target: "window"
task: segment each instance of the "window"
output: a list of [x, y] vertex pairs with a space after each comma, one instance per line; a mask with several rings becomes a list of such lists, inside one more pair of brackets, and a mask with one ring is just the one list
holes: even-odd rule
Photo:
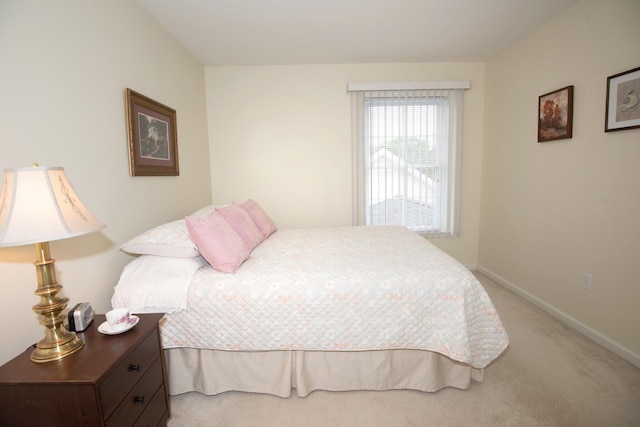
[[458, 207], [460, 174], [462, 90], [437, 89], [433, 90], [418, 89], [398, 90], [363, 90], [353, 91], [354, 159], [354, 223], [360, 225], [402, 225], [429, 237], [458, 235]]

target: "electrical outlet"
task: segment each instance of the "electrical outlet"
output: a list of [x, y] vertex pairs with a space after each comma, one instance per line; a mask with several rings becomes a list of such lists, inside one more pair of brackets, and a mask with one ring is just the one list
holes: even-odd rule
[[591, 274], [585, 273], [583, 271], [582, 276], [582, 288], [588, 290], [592, 289], [591, 288], [592, 282], [592, 278]]

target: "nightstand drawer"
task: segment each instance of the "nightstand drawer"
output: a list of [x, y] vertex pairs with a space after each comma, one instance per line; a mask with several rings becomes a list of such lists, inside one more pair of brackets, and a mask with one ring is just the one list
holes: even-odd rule
[[144, 412], [136, 422], [135, 427], [161, 426], [166, 426], [168, 418], [168, 413], [165, 398], [164, 384], [157, 392], [147, 407]]
[[[117, 366], [99, 386], [100, 398], [105, 418], [108, 418], [123, 399], [131, 390], [134, 385], [145, 375], [145, 373], [159, 356], [159, 342], [157, 333], [152, 333], [127, 357]], [[160, 382], [162, 380], [161, 373], [160, 375]], [[118, 345], [115, 341], [113, 345]]]
[[163, 380], [161, 359], [159, 357], [140, 381], [131, 389], [122, 402], [115, 410], [111, 416], [107, 419], [106, 426], [111, 427], [132, 426], [153, 400], [154, 396], [162, 389]]

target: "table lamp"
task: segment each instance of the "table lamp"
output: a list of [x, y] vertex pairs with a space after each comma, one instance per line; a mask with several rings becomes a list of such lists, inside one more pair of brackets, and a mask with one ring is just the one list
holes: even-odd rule
[[40, 303], [33, 306], [33, 311], [40, 315], [40, 324], [45, 327], [45, 337], [39, 341], [31, 355], [31, 360], [38, 363], [59, 360], [78, 351], [84, 345], [84, 341], [73, 332], [68, 331], [63, 324], [65, 317], [62, 313], [68, 303], [68, 299], [56, 296], [63, 288], [56, 282], [54, 260], [50, 258], [49, 241], [64, 239], [85, 234], [99, 230], [105, 227], [82, 203], [72, 188], [62, 167], [40, 167], [36, 163], [32, 167], [15, 169], [6, 169], [0, 195], [0, 247], [35, 244], [37, 258], [34, 263], [37, 275], [38, 287], [34, 293], [40, 297]]

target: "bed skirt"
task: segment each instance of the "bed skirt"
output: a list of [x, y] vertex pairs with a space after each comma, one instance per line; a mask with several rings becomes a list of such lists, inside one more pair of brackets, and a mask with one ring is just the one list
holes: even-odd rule
[[450, 359], [438, 353], [418, 350], [390, 350], [347, 352], [305, 351], [268, 351], [246, 352], [225, 351], [188, 348], [164, 349], [168, 380], [168, 392], [173, 395], [196, 391], [209, 396], [229, 391], [236, 391], [271, 394], [282, 397], [289, 397], [295, 388], [297, 396], [303, 397], [316, 390], [339, 391], [362, 390], [383, 390], [406, 389], [434, 392], [446, 387], [469, 389], [472, 379], [479, 382], [483, 380], [484, 371]]

